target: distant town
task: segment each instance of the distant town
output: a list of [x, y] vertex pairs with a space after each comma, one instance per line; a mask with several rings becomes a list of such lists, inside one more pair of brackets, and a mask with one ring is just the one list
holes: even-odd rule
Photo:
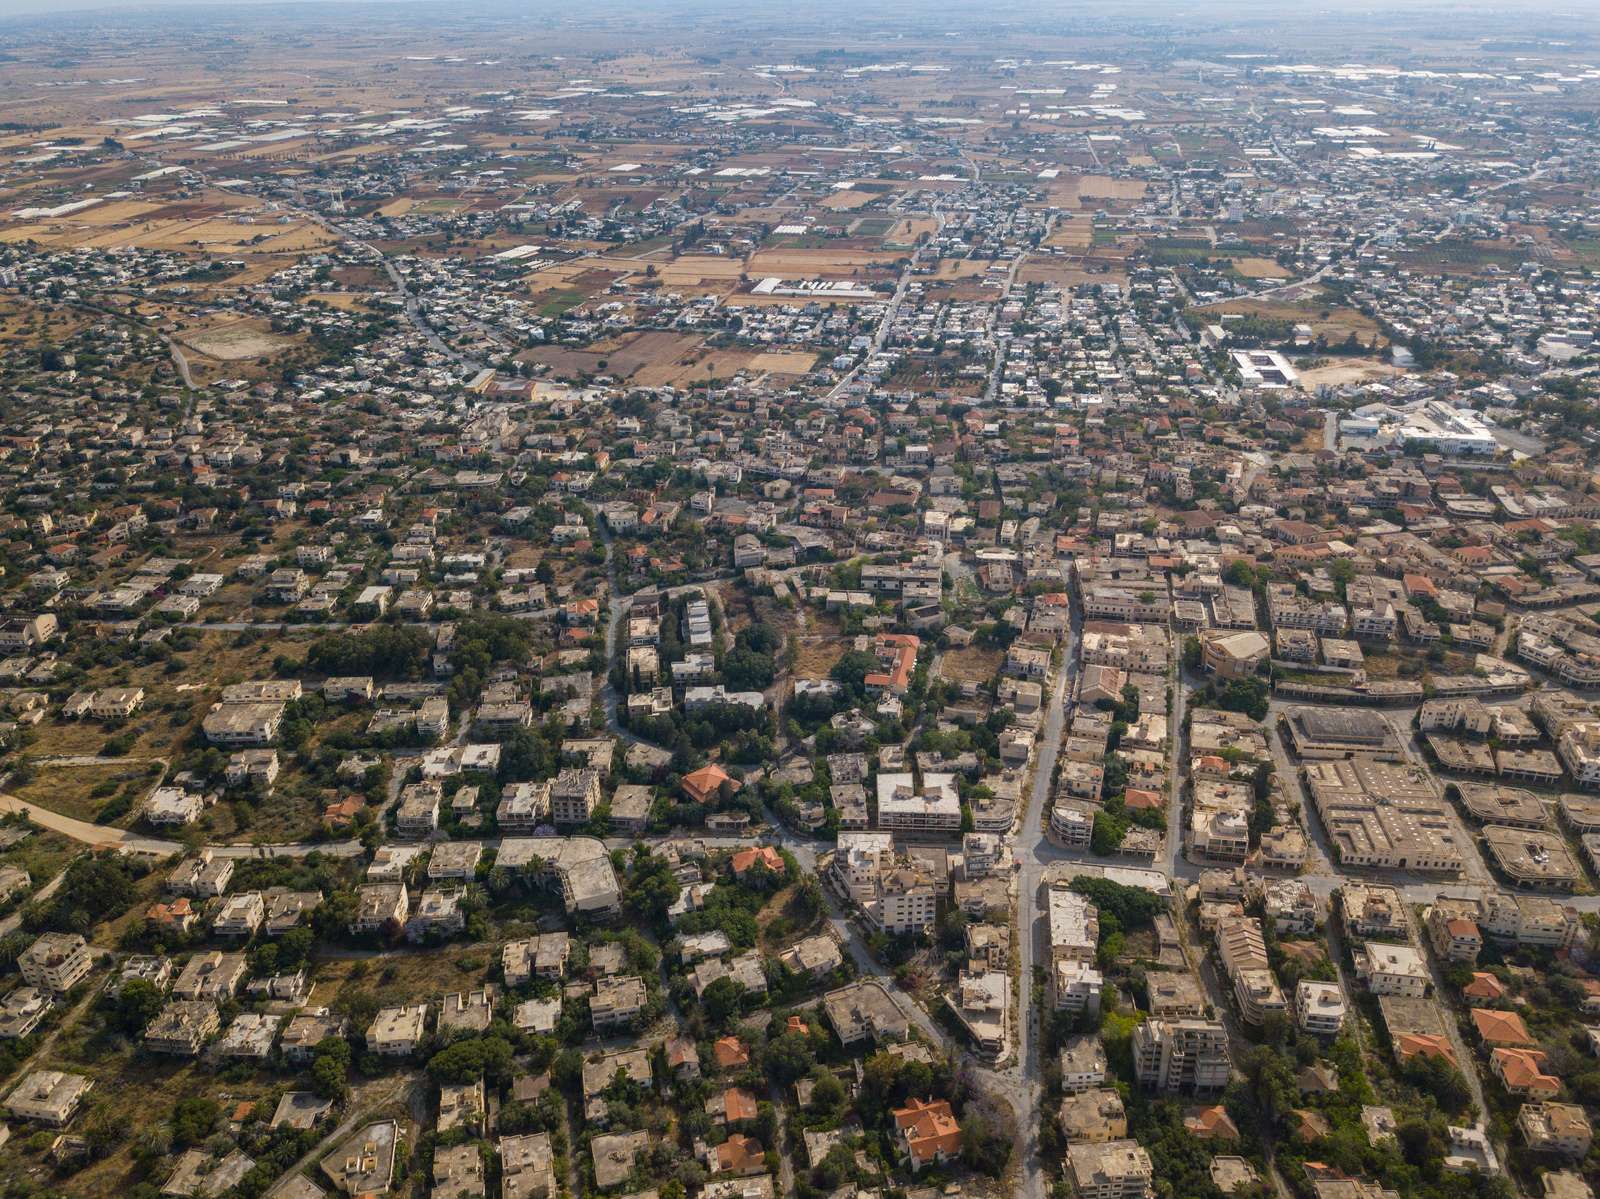
[[1594, 1199], [1600, 1060], [1600, 362], [1595, 353], [1599, 72], [1582, 15], [1101, 11], [523, 14], [386, 5], [383, 17], [260, 6], [7, 17], [0, 161], [0, 1186], [7, 1198], [359, 1199]]

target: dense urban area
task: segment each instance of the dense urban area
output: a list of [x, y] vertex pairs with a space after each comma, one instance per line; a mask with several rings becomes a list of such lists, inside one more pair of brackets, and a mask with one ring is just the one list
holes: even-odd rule
[[1600, 44], [1583, 14], [1105, 10], [584, 10], [566, 14], [393, 6], [95, 11], [6, 18], [0, 156], [0, 1182], [2, 1197], [563, 1199], [1594, 1199], [1600, 1162], [1600, 353]]

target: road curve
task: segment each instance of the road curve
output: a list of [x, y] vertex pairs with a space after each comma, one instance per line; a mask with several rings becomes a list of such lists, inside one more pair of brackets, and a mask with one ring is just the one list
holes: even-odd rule
[[177, 342], [169, 339], [167, 343], [173, 359], [178, 368], [186, 386], [192, 390], [198, 390], [197, 386], [192, 379], [186, 357], [178, 347]]

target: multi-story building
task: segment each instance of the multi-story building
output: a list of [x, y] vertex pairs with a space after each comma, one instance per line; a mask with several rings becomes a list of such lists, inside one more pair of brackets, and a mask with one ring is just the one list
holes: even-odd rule
[[1429, 975], [1421, 954], [1410, 946], [1369, 943], [1363, 947], [1353, 949], [1352, 954], [1358, 980], [1365, 982], [1369, 991], [1376, 996], [1398, 996], [1422, 998], [1429, 983]]
[[1062, 1090], [1069, 1095], [1096, 1089], [1105, 1084], [1107, 1074], [1108, 1060], [1103, 1041], [1098, 1034], [1082, 1034], [1069, 1037], [1059, 1055]]
[[1581, 918], [1575, 908], [1548, 897], [1504, 894], [1490, 891], [1482, 901], [1479, 927], [1485, 935], [1497, 941], [1553, 949], [1569, 949], [1582, 937], [1583, 929]]
[[614, 1028], [635, 1018], [643, 1009], [647, 1001], [647, 990], [643, 979], [635, 976], [602, 977], [596, 981], [594, 994], [589, 997], [589, 1008], [593, 1025], [597, 1032]]
[[1348, 881], [1342, 884], [1341, 907], [1346, 935], [1357, 938], [1378, 937], [1405, 937], [1407, 933], [1407, 920], [1401, 896], [1397, 889], [1386, 886], [1357, 884]]
[[1230, 979], [1243, 970], [1265, 970], [1269, 968], [1265, 939], [1259, 922], [1252, 918], [1234, 918], [1221, 921], [1217, 933], [1217, 947], [1222, 964]]
[[66, 1127], [95, 1083], [88, 1077], [52, 1071], [39, 1070], [28, 1075], [6, 1100], [4, 1106], [13, 1117], [21, 1121], [38, 1123], [49, 1127], [60, 1128]]
[[1225, 1089], [1232, 1069], [1227, 1050], [1227, 1029], [1221, 1021], [1198, 1018], [1167, 1020], [1151, 1018], [1135, 1027], [1132, 1045], [1137, 1082], [1143, 1087], [1166, 1092], [1192, 1091], [1197, 1094], [1212, 1094]]
[[831, 870], [835, 879], [853, 901], [865, 905], [876, 897], [878, 881], [883, 864], [893, 860], [892, 833], [854, 832], [840, 832]]
[[1264, 917], [1271, 921], [1277, 934], [1294, 933], [1301, 934], [1313, 931], [1320, 915], [1319, 905], [1309, 886], [1298, 878], [1268, 880], [1263, 889]]
[[1483, 938], [1478, 926], [1479, 902], [1473, 899], [1460, 899], [1440, 894], [1430, 908], [1427, 917], [1426, 926], [1430, 942], [1436, 954], [1445, 961], [1475, 965], [1483, 945]]
[[597, 769], [568, 767], [563, 770], [550, 786], [551, 818], [556, 825], [583, 825], [589, 823], [601, 797], [600, 773]]
[[1123, 1139], [1097, 1144], [1075, 1144], [1069, 1148], [1065, 1169], [1075, 1199], [1147, 1199], [1151, 1192], [1153, 1166], [1148, 1153], [1136, 1141]]
[[1517, 1123], [1529, 1148], [1541, 1152], [1554, 1152], [1579, 1160], [1587, 1156], [1593, 1139], [1593, 1131], [1584, 1109], [1576, 1104], [1530, 1102], [1524, 1104], [1518, 1114]]
[[409, 1006], [403, 1005], [381, 1009], [366, 1033], [367, 1051], [387, 1056], [406, 1056], [412, 1053], [424, 1035], [427, 1004]]
[[410, 910], [409, 898], [404, 883], [368, 883], [358, 889], [358, 910], [349, 928], [352, 934], [377, 932], [391, 922], [397, 928], [404, 925]]
[[1260, 1025], [1268, 1015], [1287, 1013], [1288, 1004], [1270, 969], [1242, 969], [1233, 974], [1235, 998], [1239, 1005], [1242, 1016], [1247, 1023]]
[[253, 936], [260, 927], [266, 916], [266, 905], [261, 893], [253, 891], [237, 894], [228, 898], [214, 923], [213, 930], [218, 936]]
[[24, 981], [52, 995], [60, 995], [67, 992], [90, 972], [94, 960], [83, 936], [64, 933], [46, 933], [19, 957], [18, 965]]
[[1321, 1036], [1335, 1036], [1341, 1031], [1347, 1010], [1342, 990], [1337, 983], [1332, 983], [1301, 980], [1296, 989], [1296, 1005], [1297, 1027], [1304, 1033]]
[[1600, 722], [1584, 721], [1571, 723], [1560, 735], [1557, 741], [1557, 754], [1579, 786], [1587, 788], [1600, 786]]
[[404, 786], [396, 813], [396, 831], [403, 837], [424, 837], [436, 830], [438, 826], [440, 806], [442, 802], [442, 788], [439, 782], [424, 781]]
[[215, 1002], [206, 1000], [176, 1000], [169, 1002], [144, 1031], [144, 1043], [151, 1052], [171, 1053], [182, 1056], [193, 1056], [199, 1053], [209, 1038], [220, 1031], [220, 1018]]
[[877, 779], [879, 828], [910, 833], [929, 833], [948, 834], [958, 832], [961, 824], [961, 804], [952, 774], [924, 774], [922, 795], [915, 792], [913, 775], [909, 772], [879, 773]]
[[891, 865], [885, 865], [879, 875], [875, 898], [865, 906], [868, 916], [883, 931], [892, 935], [909, 932], [920, 935], [934, 924], [936, 917], [937, 892], [933, 872], [917, 860], [901, 858]]
[[178, 895], [190, 895], [206, 898], [219, 896], [224, 893], [235, 868], [235, 860], [230, 857], [216, 857], [212, 848], [201, 849], [198, 857], [186, 859], [178, 865], [168, 877], [166, 890]]
[[552, 785], [550, 780], [538, 783], [526, 782], [510, 784], [503, 789], [496, 815], [498, 827], [503, 834], [530, 833], [540, 826], [551, 823], [552, 802], [551, 797]]

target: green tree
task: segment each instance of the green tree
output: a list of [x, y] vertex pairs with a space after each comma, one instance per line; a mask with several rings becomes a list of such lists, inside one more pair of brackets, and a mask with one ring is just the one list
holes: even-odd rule
[[314, 1093], [321, 1098], [335, 1101], [343, 1099], [350, 1092], [346, 1080], [351, 1058], [350, 1044], [342, 1038], [328, 1036], [315, 1047], [312, 1071], [312, 1084]]
[[723, 977], [715, 980], [707, 986], [702, 996], [701, 1004], [709, 1021], [716, 1025], [723, 1025], [741, 1010], [742, 1000], [745, 990], [744, 984], [729, 977]]
[[126, 1035], [132, 1037], [140, 1036], [148, 1025], [160, 1012], [165, 1004], [164, 992], [148, 979], [134, 979], [123, 985], [115, 999], [115, 1009], [110, 1022]]
[[768, 1043], [763, 1055], [763, 1064], [768, 1077], [780, 1083], [790, 1084], [806, 1076], [812, 1069], [815, 1061], [808, 1036], [797, 1032], [787, 1032]]

